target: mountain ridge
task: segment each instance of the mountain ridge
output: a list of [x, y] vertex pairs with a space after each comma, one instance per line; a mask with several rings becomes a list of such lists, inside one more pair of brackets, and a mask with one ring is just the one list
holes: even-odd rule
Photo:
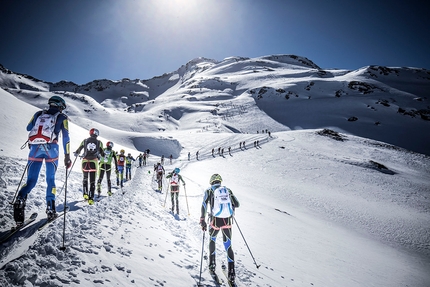
[[[1, 71], [0, 87], [20, 99], [40, 108], [46, 107], [46, 99], [55, 94], [63, 95], [68, 101], [68, 116], [85, 126], [94, 121], [102, 127], [106, 116], [120, 116], [130, 122], [129, 131], [148, 133], [163, 131], [193, 129], [197, 126], [200, 131], [214, 131], [252, 133], [263, 130], [279, 131], [304, 129], [330, 128], [335, 130], [385, 142], [417, 152], [430, 155], [430, 148], [425, 145], [430, 139], [430, 71], [421, 68], [401, 67], [388, 67], [371, 65], [355, 70], [323, 69], [307, 58], [294, 55], [268, 55], [254, 58], [228, 57], [221, 61], [200, 57], [191, 60], [174, 71], [145, 80], [124, 78], [116, 81], [101, 78], [80, 86], [67, 80], [54, 83], [41, 81], [32, 77], [12, 72], [3, 67]], [[245, 113], [258, 120], [249, 123]]]

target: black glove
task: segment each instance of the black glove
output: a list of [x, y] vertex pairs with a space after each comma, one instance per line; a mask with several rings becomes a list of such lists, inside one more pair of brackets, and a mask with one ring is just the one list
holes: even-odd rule
[[207, 229], [207, 225], [203, 216], [201, 219], [200, 217], [200, 224], [202, 228], [203, 231], [206, 231]]
[[67, 169], [69, 169], [71, 167], [72, 163], [71, 158], [70, 160], [70, 156], [69, 154], [65, 154], [64, 163]]

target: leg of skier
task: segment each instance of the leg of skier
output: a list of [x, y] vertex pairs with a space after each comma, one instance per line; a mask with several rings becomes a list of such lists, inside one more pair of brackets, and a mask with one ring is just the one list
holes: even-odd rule
[[103, 163], [100, 167], [99, 172], [99, 176], [97, 182], [97, 191], [99, 198], [101, 194], [101, 183], [102, 183], [105, 172], [106, 165], [104, 164]]
[[46, 203], [47, 205], [46, 212], [48, 219], [52, 219], [55, 218], [56, 214], [56, 210], [55, 197], [56, 194], [55, 175], [58, 164], [58, 160], [52, 161], [45, 160], [46, 176], [47, 187], [46, 192]]
[[222, 228], [223, 240], [224, 246], [227, 254], [228, 270], [228, 280], [233, 283], [235, 282], [235, 278], [234, 257], [234, 252], [233, 252], [231, 244], [232, 232], [231, 228], [224, 228], [223, 230]]
[[210, 271], [215, 271], [216, 265], [216, 240], [219, 230], [220, 229], [215, 229], [211, 223], [209, 230], [209, 234], [210, 238], [209, 243], [209, 267]]
[[27, 179], [26, 184], [23, 185], [19, 191], [16, 199], [14, 203], [14, 219], [17, 224], [23, 224], [25, 217], [25, 209], [27, 196], [30, 191], [34, 188], [37, 182], [40, 170], [43, 162], [41, 161], [37, 161], [29, 160], [28, 162]]
[[111, 188], [111, 178], [110, 180], [111, 174], [111, 169], [110, 167], [106, 170], [106, 174], [108, 189], [108, 195], [110, 196], [112, 195]]

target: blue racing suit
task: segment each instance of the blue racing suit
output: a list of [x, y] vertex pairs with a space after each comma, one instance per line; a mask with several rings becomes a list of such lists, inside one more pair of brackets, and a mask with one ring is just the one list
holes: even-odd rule
[[[47, 189], [46, 190], [46, 198], [47, 206], [51, 206], [55, 201], [56, 189], [55, 180], [55, 176], [58, 165], [59, 153], [59, 146], [58, 141], [60, 131], [62, 134], [62, 142], [64, 154], [70, 154], [70, 142], [68, 126], [68, 119], [66, 115], [62, 113], [60, 113], [57, 118], [54, 130], [55, 138], [51, 143], [41, 144], [30, 144], [29, 146], [30, 150], [28, 158], [27, 169], [27, 181], [21, 188], [18, 193], [18, 197], [26, 198], [27, 196], [35, 186], [38, 180], [39, 173], [43, 163], [45, 160]], [[45, 111], [37, 111], [27, 125], [27, 131], [30, 131], [35, 126], [37, 118]], [[45, 113], [54, 114], [60, 112], [59, 107], [51, 106]]]

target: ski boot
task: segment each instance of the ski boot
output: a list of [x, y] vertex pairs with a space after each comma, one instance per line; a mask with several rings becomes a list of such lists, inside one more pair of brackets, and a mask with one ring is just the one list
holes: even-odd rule
[[209, 270], [211, 274], [215, 273], [216, 266], [215, 255], [213, 254], [214, 255], [210, 255], [209, 258]]
[[83, 196], [84, 199], [86, 200], [90, 199], [89, 198], [88, 194], [84, 193]]
[[48, 202], [46, 212], [48, 221], [50, 221], [56, 218], [56, 213], [55, 200], [50, 200], [52, 201]]
[[108, 196], [112, 196], [112, 193], [110, 189], [108, 192]]
[[214, 264], [210, 264], [209, 267], [209, 271], [212, 275], [213, 274], [215, 273], [216, 265]]
[[234, 262], [229, 262], [228, 265], [228, 280], [233, 286], [235, 283], [235, 276], [236, 278], [235, 273]]
[[88, 202], [89, 205], [93, 205], [94, 204], [94, 200], [93, 199], [89, 199]]
[[14, 206], [14, 219], [16, 223], [17, 226], [22, 225], [25, 219], [25, 213], [26, 199], [19, 196], [15, 199]]

